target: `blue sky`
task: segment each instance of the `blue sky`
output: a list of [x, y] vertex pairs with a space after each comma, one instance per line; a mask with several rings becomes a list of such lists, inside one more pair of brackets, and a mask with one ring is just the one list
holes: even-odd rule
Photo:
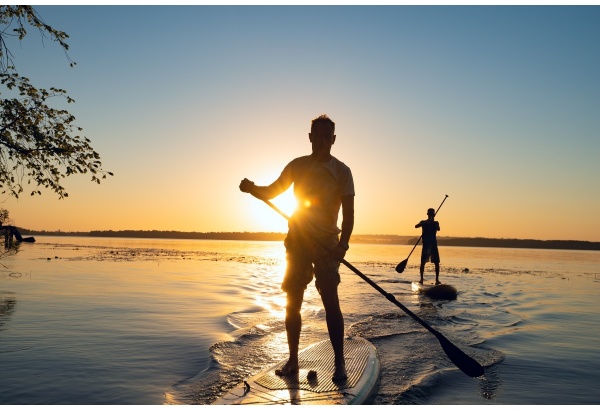
[[308, 137], [310, 119], [327, 112], [337, 124], [333, 154], [351, 167], [356, 182], [356, 233], [411, 235], [428, 207], [437, 207], [447, 193], [449, 197], [439, 215], [443, 235], [549, 239], [579, 239], [600, 241], [600, 190], [598, 185], [600, 142], [600, 9], [596, 6], [66, 6], [38, 6], [38, 10], [47, 23], [70, 34], [70, 56], [78, 65], [70, 69], [62, 51], [48, 40], [43, 43], [33, 29], [24, 43], [11, 45], [19, 71], [41, 87], [60, 86], [77, 101], [68, 107], [114, 176], [99, 186], [77, 176], [65, 181], [70, 197], [60, 201], [51, 193], [4, 202], [17, 225], [37, 229], [87, 230], [100, 229], [170, 229], [190, 231], [285, 231], [285, 222], [269, 208], [236, 189], [244, 176], [260, 184], [269, 184], [292, 158], [310, 153]]

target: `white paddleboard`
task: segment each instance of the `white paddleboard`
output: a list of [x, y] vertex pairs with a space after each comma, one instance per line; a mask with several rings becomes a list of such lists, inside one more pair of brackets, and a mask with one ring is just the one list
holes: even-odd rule
[[412, 282], [411, 287], [413, 292], [422, 293], [432, 298], [441, 299], [456, 299], [457, 295], [457, 290], [454, 286], [447, 284], [440, 284], [436, 285], [432, 283], [428, 284], [422, 284], [418, 282]]
[[[334, 369], [334, 355], [330, 340], [325, 340], [314, 344], [300, 351], [299, 356], [300, 371], [298, 375], [288, 376], [275, 376], [275, 370], [281, 368], [286, 363], [286, 359], [248, 379], [238, 385], [212, 404], [217, 405], [235, 404], [260, 405], [304, 404], [309, 405], [364, 404], [377, 390], [380, 373], [380, 363], [376, 348], [364, 338], [357, 337], [345, 338], [344, 345], [344, 354], [348, 379], [342, 383], [336, 384], [331, 379]], [[316, 371], [316, 378], [308, 378], [309, 371]]]

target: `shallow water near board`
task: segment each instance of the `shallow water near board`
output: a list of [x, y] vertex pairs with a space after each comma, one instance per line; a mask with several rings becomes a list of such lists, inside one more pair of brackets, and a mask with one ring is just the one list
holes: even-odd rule
[[[239, 381], [284, 358], [287, 350], [283, 320], [285, 297], [278, 288], [285, 265], [282, 243], [272, 242], [39, 237], [36, 244], [22, 244], [20, 253], [4, 261], [0, 275], [0, 404], [208, 404]], [[485, 378], [475, 380], [464, 375], [447, 359], [436, 338], [349, 270], [342, 266], [341, 306], [346, 320], [346, 334], [365, 337], [378, 348], [382, 364], [381, 383], [374, 404], [599, 404], [600, 396], [594, 382], [600, 379], [599, 317], [596, 313], [596, 300], [600, 290], [600, 252], [440, 247], [443, 280], [460, 290], [456, 301], [433, 300], [411, 293], [410, 282], [418, 278], [417, 257], [413, 256], [403, 274], [396, 274], [393, 267], [408, 255], [412, 246], [354, 245], [345, 258], [486, 368]], [[310, 284], [303, 308], [302, 347], [327, 338], [323, 312], [317, 292]], [[428, 267], [425, 279], [433, 280], [432, 267]]]

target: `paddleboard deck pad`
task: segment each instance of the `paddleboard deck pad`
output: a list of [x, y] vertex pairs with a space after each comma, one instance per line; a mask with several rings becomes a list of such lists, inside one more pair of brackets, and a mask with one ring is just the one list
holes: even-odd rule
[[429, 297], [437, 299], [456, 299], [457, 295], [457, 290], [454, 286], [447, 284], [440, 284], [436, 285], [431, 283], [432, 284], [422, 284], [418, 282], [412, 282], [411, 286], [413, 292], [416, 292], [424, 294]]
[[[372, 395], [376, 393], [379, 380], [380, 364], [376, 348], [364, 338], [353, 337], [344, 339], [344, 355], [348, 379], [340, 383], [336, 383], [331, 380], [334, 369], [334, 356], [333, 349], [329, 340], [325, 340], [314, 344], [299, 352], [299, 361], [300, 369], [298, 375], [282, 376], [275, 375], [275, 370], [283, 367], [287, 359], [282, 361], [239, 384], [212, 404], [219, 405], [234, 404], [275, 405], [288, 404], [324, 405], [347, 404], [364, 404]], [[309, 379], [308, 375], [309, 371], [316, 371], [316, 377]]]

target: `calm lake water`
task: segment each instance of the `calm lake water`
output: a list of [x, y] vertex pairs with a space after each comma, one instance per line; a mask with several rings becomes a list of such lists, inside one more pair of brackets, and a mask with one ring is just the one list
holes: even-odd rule
[[[286, 357], [287, 348], [283, 323], [285, 296], [278, 287], [286, 264], [282, 242], [125, 239], [62, 237], [38, 237], [35, 244], [24, 243], [16, 256], [1, 260], [0, 273], [0, 404], [62, 405], [67, 404], [207, 404], [246, 377]], [[600, 317], [597, 313], [597, 299], [600, 294], [600, 252], [586, 251], [440, 247], [443, 281], [459, 288], [457, 300], [437, 301], [411, 293], [410, 282], [418, 279], [419, 249], [415, 250], [403, 275], [395, 272], [394, 266], [409, 255], [412, 246], [353, 244], [346, 259], [486, 368], [485, 377], [476, 379], [466, 376], [447, 359], [436, 338], [348, 269], [342, 266], [341, 304], [346, 323], [346, 334], [365, 337], [378, 348], [382, 365], [380, 388], [372, 404], [493, 404], [526, 405], [531, 404], [600, 405]], [[303, 306], [302, 347], [327, 338], [323, 308], [312, 283]], [[433, 265], [427, 265], [426, 279], [434, 279]]]

